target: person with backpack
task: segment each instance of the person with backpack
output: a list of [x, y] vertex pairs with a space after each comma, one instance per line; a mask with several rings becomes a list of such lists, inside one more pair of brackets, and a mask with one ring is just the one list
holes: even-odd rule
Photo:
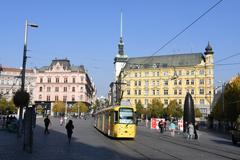
[[65, 129], [66, 127], [68, 139], [69, 144], [70, 144], [73, 131], [74, 127], [73, 122], [72, 120], [69, 120], [68, 123], [67, 122]]

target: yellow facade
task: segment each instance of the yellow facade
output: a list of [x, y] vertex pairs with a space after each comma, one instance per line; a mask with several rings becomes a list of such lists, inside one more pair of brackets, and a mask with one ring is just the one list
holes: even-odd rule
[[[199, 63], [195, 65], [167, 65], [157, 66], [153, 63], [147, 67], [139, 64], [131, 64], [131, 67], [125, 67], [121, 75], [122, 79], [126, 84], [122, 86], [123, 94], [123, 100], [131, 101], [131, 104], [136, 104], [139, 100], [146, 107], [149, 102], [150, 104], [153, 98], [159, 98], [166, 108], [170, 101], [176, 99], [179, 104], [183, 107], [185, 98], [187, 92], [191, 93], [194, 101], [195, 107], [199, 108], [205, 118], [210, 112], [211, 108], [211, 102], [213, 101], [214, 91], [214, 78], [213, 51], [209, 54], [205, 52], [200, 59]], [[177, 55], [179, 57], [188, 55], [186, 54]], [[168, 57], [174, 56], [176, 55], [168, 55]], [[161, 59], [161, 56], [157, 57]], [[131, 63], [131, 60], [127, 62]], [[174, 60], [174, 58], [171, 59]]]

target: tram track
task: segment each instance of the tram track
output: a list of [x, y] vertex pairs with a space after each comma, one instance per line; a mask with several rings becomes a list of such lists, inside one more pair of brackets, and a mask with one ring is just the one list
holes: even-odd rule
[[[218, 149], [208, 148], [205, 149], [201, 146], [196, 144], [188, 143], [180, 143], [176, 141], [171, 140], [170, 137], [165, 136], [166, 137], [161, 137], [161, 136], [157, 138], [159, 138], [163, 141], [177, 145], [183, 147], [190, 149], [196, 150], [199, 151], [210, 154], [218, 156], [224, 158], [234, 160], [239, 160], [239, 158], [235, 158], [235, 155], [236, 157], [237, 153], [230, 153], [223, 150], [220, 150], [224, 154], [220, 154], [215, 152], [214, 151], [216, 151], [220, 152], [219, 151]], [[138, 141], [136, 141], [136, 143], [150, 147], [152, 149], [157, 150], [159, 150], [149, 145], [146, 145], [146, 143], [142, 143]], [[223, 155], [225, 154], [230, 154], [233, 156]], [[151, 136], [146, 136], [145, 134], [145, 137], [152, 138]], [[208, 149], [215, 150], [213, 151], [211, 151]], [[167, 137], [167, 139], [165, 138]]]

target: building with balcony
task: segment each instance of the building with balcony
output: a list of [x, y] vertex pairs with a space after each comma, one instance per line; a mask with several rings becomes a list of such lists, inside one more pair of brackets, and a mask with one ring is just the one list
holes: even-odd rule
[[66, 103], [67, 107], [71, 107], [75, 103], [79, 101], [83, 102], [89, 107], [91, 106], [95, 97], [96, 93], [96, 89], [94, 84], [91, 78], [90, 78], [83, 65], [77, 66], [71, 65], [69, 59], [54, 59], [50, 65], [42, 67], [37, 69], [36, 78], [37, 76], [36, 82], [36, 86], [34, 90], [34, 101], [36, 106], [42, 106], [45, 110], [47, 114], [52, 114], [51, 109], [55, 101], [62, 101]]

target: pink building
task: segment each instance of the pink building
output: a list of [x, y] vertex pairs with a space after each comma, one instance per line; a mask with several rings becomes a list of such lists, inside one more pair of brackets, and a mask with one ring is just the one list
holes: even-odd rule
[[36, 77], [37, 77], [36, 81], [36, 85], [34, 91], [34, 101], [36, 106], [40, 105], [45, 109], [45, 113], [52, 115], [51, 109], [55, 101], [62, 101], [66, 102], [67, 106], [71, 106], [75, 103], [79, 101], [84, 102], [87, 106], [91, 106], [94, 99], [94, 96], [96, 92], [95, 87], [92, 81], [86, 71], [83, 65], [77, 66], [71, 65], [69, 60], [65, 59], [54, 59], [49, 66], [45, 66], [41, 68], [37, 69]]

